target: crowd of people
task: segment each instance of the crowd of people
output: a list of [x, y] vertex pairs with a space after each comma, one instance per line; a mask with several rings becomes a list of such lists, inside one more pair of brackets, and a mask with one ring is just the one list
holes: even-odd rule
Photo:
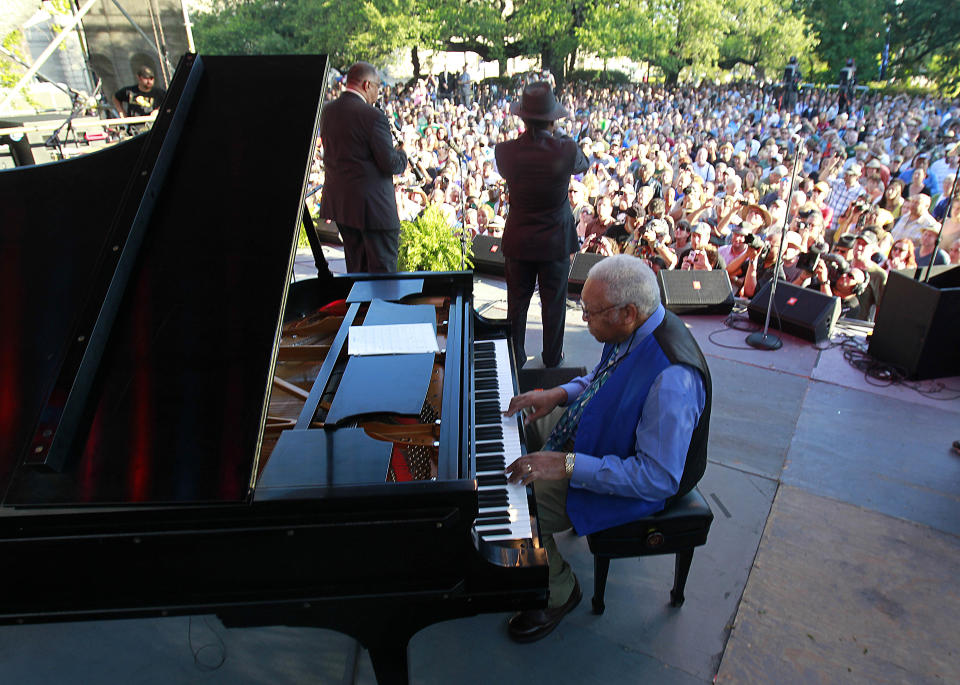
[[[569, 82], [556, 95], [570, 116], [557, 123], [556, 135], [572, 136], [590, 164], [570, 180], [569, 195], [581, 251], [641, 256], [653, 269], [726, 269], [737, 295], [751, 297], [772, 277], [783, 225], [787, 221], [780, 278], [842, 298], [845, 315], [871, 320], [890, 270], [960, 262], [960, 204], [955, 182], [960, 154], [960, 101], [873, 94], [845, 103], [836, 90], [802, 89], [791, 108], [767, 88], [747, 83], [668, 90], [652, 84], [609, 86]], [[431, 204], [444, 211], [452, 228], [463, 228], [470, 234], [502, 235], [511, 199], [494, 157], [494, 145], [519, 137], [525, 124], [509, 111], [525, 81], [553, 80], [534, 72], [508, 87], [459, 75], [434, 76], [381, 89], [378, 102], [409, 162], [404, 173], [393, 178], [399, 219], [412, 220]], [[312, 179], [315, 186], [324, 184], [322, 145]]]

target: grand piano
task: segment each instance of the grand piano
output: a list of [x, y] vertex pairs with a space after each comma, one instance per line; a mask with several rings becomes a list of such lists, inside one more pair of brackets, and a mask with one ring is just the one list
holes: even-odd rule
[[[499, 414], [517, 387], [507, 330], [473, 311], [471, 273], [332, 276], [317, 249], [318, 278], [291, 282], [327, 67], [323, 56], [216, 57], [184, 56], [151, 133], [71, 161], [0, 172], [0, 556], [3, 560], [0, 621], [5, 624], [214, 613], [229, 627], [276, 625], [325, 627], [351, 634], [368, 649], [380, 683], [407, 683], [407, 644], [413, 633], [432, 623], [475, 614], [545, 606], [547, 561], [539, 540], [532, 490], [506, 485], [501, 469], [524, 450], [522, 425]], [[359, 356], [351, 352], [350, 330], [401, 324], [427, 325], [438, 349], [419, 353]]]

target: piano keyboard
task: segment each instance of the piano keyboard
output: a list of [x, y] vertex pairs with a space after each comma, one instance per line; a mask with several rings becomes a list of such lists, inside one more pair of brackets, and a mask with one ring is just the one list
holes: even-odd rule
[[474, 346], [474, 408], [476, 424], [474, 438], [479, 504], [479, 512], [475, 527], [481, 539], [488, 541], [520, 540], [533, 538], [526, 486], [508, 483], [504, 471], [505, 467], [521, 456], [520, 439], [517, 416], [505, 417], [501, 413], [508, 407], [514, 388], [507, 339], [499, 339], [488, 341], [475, 341]]

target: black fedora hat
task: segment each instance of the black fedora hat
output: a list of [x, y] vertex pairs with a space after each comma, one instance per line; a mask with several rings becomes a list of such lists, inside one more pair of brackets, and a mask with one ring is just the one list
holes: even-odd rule
[[542, 81], [527, 85], [523, 90], [521, 100], [512, 102], [510, 109], [511, 113], [524, 119], [547, 121], [553, 121], [568, 116], [568, 112], [558, 102], [549, 83]]

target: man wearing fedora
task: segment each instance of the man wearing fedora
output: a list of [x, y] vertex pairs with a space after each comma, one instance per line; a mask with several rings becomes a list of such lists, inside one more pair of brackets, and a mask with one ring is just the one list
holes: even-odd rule
[[535, 285], [539, 283], [543, 329], [543, 363], [546, 368], [561, 364], [570, 255], [578, 249], [576, 225], [567, 197], [571, 175], [588, 171], [589, 162], [571, 137], [555, 135], [556, 121], [569, 114], [558, 102], [549, 83], [541, 81], [525, 86], [520, 101], [512, 104], [510, 112], [524, 120], [525, 131], [516, 139], [498, 144], [494, 150], [498, 171], [506, 181], [510, 195], [510, 206], [502, 241], [508, 296], [508, 318], [511, 324], [518, 364], [522, 366], [527, 359], [524, 344], [527, 313]]

